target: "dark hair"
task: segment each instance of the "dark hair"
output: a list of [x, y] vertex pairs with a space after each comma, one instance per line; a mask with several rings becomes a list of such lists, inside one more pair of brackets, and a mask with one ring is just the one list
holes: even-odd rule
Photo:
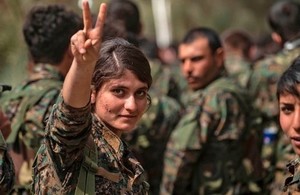
[[300, 57], [299, 57], [295, 59], [289, 67], [281, 76], [277, 84], [277, 91], [276, 93], [278, 101], [281, 94], [290, 94], [299, 98], [300, 98], [300, 94], [298, 90], [298, 89], [300, 82]]
[[300, 26], [300, 4], [297, 2], [289, 0], [285, 0], [284, 2], [283, 0], [276, 3], [270, 8], [269, 13], [267, 18], [270, 26], [274, 32], [278, 33], [282, 38], [284, 42], [288, 41], [299, 36]]
[[125, 40], [121, 38], [116, 38], [103, 42], [102, 47], [100, 51], [100, 57], [97, 62], [96, 65], [92, 81], [93, 86], [97, 92], [105, 82], [111, 79], [120, 78], [123, 74], [125, 69], [130, 70], [134, 74], [135, 74], [140, 81], [146, 83], [150, 89], [152, 83], [152, 79], [150, 67], [149, 63], [147, 59], [143, 53], [137, 47]]
[[191, 43], [200, 37], [203, 37], [208, 39], [210, 49], [211, 49], [213, 55], [215, 53], [217, 49], [222, 47], [222, 43], [221, 42], [218, 34], [213, 30], [209, 28], [205, 27], [198, 27], [192, 29], [187, 32], [180, 44], [186, 44]]
[[68, 48], [70, 43], [70, 39], [73, 34], [79, 30], [83, 28], [82, 21], [81, 17], [73, 11], [67, 9], [62, 5], [56, 4], [51, 5], [37, 5], [32, 8], [26, 17], [25, 22], [23, 26], [23, 34], [32, 59], [36, 63], [48, 63], [54, 65], [60, 63], [62, 60], [64, 55]]
[[242, 51], [244, 57], [249, 57], [249, 52], [251, 48], [254, 43], [251, 36], [245, 31], [236, 29], [237, 30], [229, 30], [222, 34], [223, 44], [226, 45], [227, 45], [232, 48], [235, 49]]
[[133, 2], [129, 0], [112, 0], [108, 3], [107, 10], [107, 15], [106, 20], [115, 24], [122, 25], [123, 25], [126, 31], [135, 34], [135, 35], [140, 34], [141, 30], [140, 15], [139, 10], [136, 4]]

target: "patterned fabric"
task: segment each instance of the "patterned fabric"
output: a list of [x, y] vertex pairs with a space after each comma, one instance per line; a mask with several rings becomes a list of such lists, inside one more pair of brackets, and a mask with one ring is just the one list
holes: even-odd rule
[[241, 92], [242, 90], [233, 82], [226, 78], [219, 78], [213, 82], [205, 89], [196, 91], [189, 102], [186, 114], [182, 117], [172, 134], [168, 143], [165, 155], [163, 178], [161, 188], [161, 194], [234, 194], [255, 192], [260, 190], [253, 184], [255, 187], [251, 189], [251, 178], [250, 173], [253, 168], [251, 164], [251, 160], [246, 158], [246, 141], [250, 131], [246, 128], [247, 120], [247, 104]]
[[37, 64], [34, 69], [33, 73], [28, 80], [25, 81], [20, 85], [16, 87], [11, 91], [3, 93], [3, 95], [0, 99], [1, 106], [4, 112], [11, 122], [12, 131], [7, 139], [7, 143], [13, 151], [22, 157], [23, 164], [16, 168], [18, 185], [16, 191], [28, 189], [28, 186], [31, 182], [31, 167], [35, 154], [40, 146], [44, 136], [45, 126], [53, 105], [56, 101], [62, 87], [63, 77], [53, 66], [46, 64]]
[[290, 162], [286, 165], [286, 172], [289, 172], [290, 176], [285, 179], [284, 183], [283, 188], [282, 187], [284, 193], [281, 194], [285, 194], [290, 195], [300, 194], [300, 169], [299, 164], [300, 166], [300, 161], [299, 156], [298, 158]]
[[[295, 154], [289, 145], [289, 141], [285, 137], [278, 122], [278, 101], [276, 96], [277, 82], [281, 75], [292, 62], [300, 53], [300, 47], [296, 45], [291, 49], [285, 48], [277, 54], [271, 55], [257, 62], [254, 66], [254, 72], [253, 72], [249, 88], [253, 97], [255, 98], [254, 107], [262, 113], [263, 117], [261, 133], [265, 135], [264, 142], [262, 148], [262, 155], [265, 172], [265, 184], [270, 192], [271, 193], [277, 193], [280, 189], [281, 184], [282, 186], [284, 175], [284, 165], [287, 161], [291, 161]], [[273, 138], [270, 141], [270, 130]]]
[[[91, 114], [91, 108], [90, 104], [85, 107], [80, 109], [76, 109], [66, 105], [60, 100], [57, 105], [55, 105], [46, 128], [45, 142], [38, 151], [33, 167], [34, 171], [33, 173], [34, 179], [32, 188], [33, 194], [74, 194], [78, 181], [79, 171], [83, 161], [84, 149], [89, 136], [92, 135], [94, 141], [97, 147], [98, 153], [98, 166], [105, 170], [106, 174], [101, 176], [96, 175], [95, 184], [95, 194], [147, 194], [150, 185], [145, 181], [144, 175], [144, 171], [140, 164], [128, 149], [127, 145], [122, 141], [99, 120], [96, 116]], [[118, 180], [111, 180], [110, 176], [117, 174], [120, 176]]]
[[237, 81], [240, 85], [244, 87], [248, 87], [249, 80], [251, 76], [252, 71], [251, 68], [251, 62], [248, 61], [239, 56], [235, 55], [228, 55], [226, 56], [225, 67], [229, 77], [231, 77]]
[[12, 188], [14, 184], [15, 174], [14, 169], [14, 165], [11, 158], [10, 157], [7, 152], [7, 149], [6, 144], [0, 130], [0, 194], [7, 194]]

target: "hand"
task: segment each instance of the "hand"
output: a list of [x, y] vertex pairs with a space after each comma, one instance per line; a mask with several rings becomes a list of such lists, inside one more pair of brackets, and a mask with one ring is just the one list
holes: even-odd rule
[[71, 47], [74, 58], [78, 65], [95, 64], [95, 63], [99, 56], [99, 52], [101, 45], [101, 40], [106, 12], [106, 4], [104, 3], [101, 4], [100, 7], [95, 26], [93, 29], [92, 24], [92, 19], [91, 12], [89, 6], [88, 1], [84, 0], [83, 3], [83, 17], [84, 29], [77, 32], [77, 33], [72, 36], [71, 41]]

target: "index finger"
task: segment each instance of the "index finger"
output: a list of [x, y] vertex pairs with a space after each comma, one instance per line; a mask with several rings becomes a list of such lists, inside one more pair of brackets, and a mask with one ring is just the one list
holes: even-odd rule
[[89, 4], [87, 0], [84, 0], [83, 3], [83, 15], [84, 31], [85, 33], [92, 28], [92, 18], [90, 9]]
[[96, 22], [95, 27], [95, 28], [99, 29], [103, 29], [105, 19], [106, 15], [106, 5], [105, 3], [101, 3], [99, 11]]

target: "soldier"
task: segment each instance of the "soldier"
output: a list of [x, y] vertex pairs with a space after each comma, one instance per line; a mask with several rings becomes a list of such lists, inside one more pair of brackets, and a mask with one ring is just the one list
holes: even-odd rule
[[242, 30], [234, 29], [230, 29], [221, 34], [222, 42], [224, 47], [225, 55], [225, 67], [227, 72], [229, 76], [237, 80], [240, 85], [244, 87], [248, 87], [248, 83], [252, 72], [252, 68], [251, 53], [254, 48], [254, 43], [251, 36], [246, 32]]
[[[12, 160], [7, 150], [7, 146], [5, 142], [5, 140], [10, 133], [11, 132], [11, 128], [10, 123], [6, 116], [5, 116], [1, 110], [0, 111], [0, 194], [8, 194], [11, 190], [14, 184], [15, 175], [14, 170], [14, 165]], [[7, 90], [10, 90], [11, 88], [10, 86], [1, 84], [0, 87], [0, 95], [3, 91]]]
[[272, 39], [279, 44], [282, 48], [278, 53], [268, 56], [254, 64], [254, 72], [251, 79], [249, 90], [251, 91], [252, 97], [255, 97], [254, 107], [261, 111], [263, 120], [263, 126], [261, 132], [263, 136], [262, 158], [264, 159], [265, 177], [265, 182], [272, 194], [280, 190], [281, 185], [284, 179], [283, 175], [285, 168], [285, 164], [286, 160], [293, 156], [293, 151], [285, 136], [280, 129], [280, 126], [278, 122], [278, 105], [276, 95], [276, 87], [279, 77], [299, 54], [300, 50], [300, 3], [295, 1], [284, 0], [276, 2], [269, 10], [268, 17], [269, 26], [272, 28]]
[[296, 58], [296, 59], [287, 70], [283, 73], [278, 82], [276, 95], [277, 95], [279, 107], [279, 120], [281, 127], [283, 131], [287, 136], [289, 140], [295, 154], [292, 156], [293, 160], [286, 161], [286, 163], [289, 162], [286, 166], [285, 172], [289, 175], [289, 177], [285, 177], [285, 181], [280, 185], [285, 193], [284, 194], [300, 194], [300, 178], [299, 180], [300, 169], [299, 164], [300, 166], [300, 143], [299, 145], [300, 137], [300, 100], [300, 58]]
[[54, 107], [47, 123], [45, 139], [38, 152], [34, 165], [34, 178], [32, 190], [34, 194], [143, 194], [147, 194], [150, 186], [145, 180], [144, 170], [127, 146], [120, 138], [123, 133], [133, 130], [151, 102], [148, 92], [152, 82], [150, 66], [148, 60], [138, 48], [124, 40], [119, 38], [108, 40], [101, 45], [102, 32], [105, 19], [106, 5], [101, 4], [95, 26], [93, 27], [88, 1], [83, 1], [83, 14], [84, 28], [73, 35], [71, 39], [72, 51], [74, 58], [72, 65], [64, 82], [61, 96]]
[[30, 187], [32, 171], [31, 166], [36, 152], [40, 146], [43, 138], [46, 121], [55, 102], [60, 92], [64, 78], [68, 71], [73, 58], [70, 48], [70, 39], [73, 34], [82, 27], [81, 17], [76, 13], [59, 4], [39, 5], [33, 7], [28, 14], [23, 25], [23, 34], [29, 51], [30, 61], [33, 65], [29, 78], [15, 88], [10, 92], [3, 94], [0, 100], [2, 109], [12, 123], [12, 132], [6, 141], [11, 148], [10, 152], [15, 163], [16, 175], [16, 181], [15, 192], [29, 191]]
[[[249, 132], [248, 125], [249, 105], [245, 95], [245, 91], [226, 76], [226, 72], [224, 68], [224, 52], [219, 38], [216, 32], [211, 29], [204, 27], [200, 27], [189, 30], [179, 45], [178, 54], [181, 64], [181, 70], [187, 81], [191, 91], [191, 95], [187, 105], [186, 113], [181, 119], [170, 137], [165, 154], [163, 178], [161, 188], [161, 194], [238, 194], [259, 192], [259, 187], [253, 183], [252, 189], [249, 189], [251, 176], [249, 174], [249, 170], [253, 169], [250, 159], [247, 158], [247, 143]], [[256, 143], [251, 143], [254, 148]], [[186, 92], [183, 96], [187, 96]]]

